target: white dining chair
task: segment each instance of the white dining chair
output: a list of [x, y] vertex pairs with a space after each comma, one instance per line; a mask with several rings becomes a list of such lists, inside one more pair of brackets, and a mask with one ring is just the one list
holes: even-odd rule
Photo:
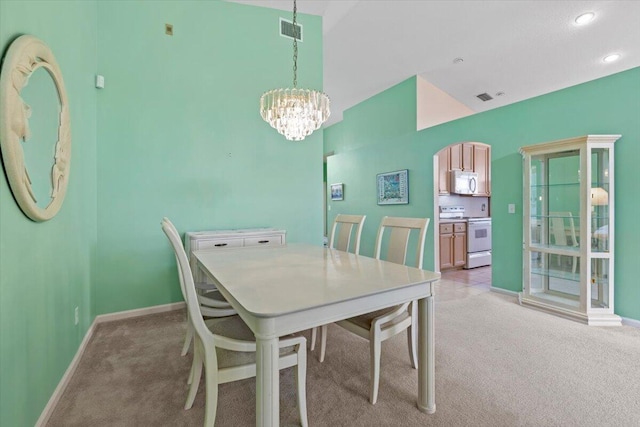
[[[185, 405], [185, 410], [192, 407], [198, 389], [203, 367], [205, 371], [205, 386], [206, 394], [204, 426], [214, 426], [217, 409], [219, 384], [256, 377], [256, 343], [252, 332], [238, 315], [204, 320], [201, 312], [202, 307], [199, 301], [188, 260], [179, 236], [169, 222], [163, 220], [162, 229], [168, 238], [174, 251], [185, 294], [189, 320], [195, 332], [194, 339], [194, 356], [192, 370], [192, 379]], [[303, 427], [308, 427], [306, 403], [306, 338], [298, 336], [279, 340], [280, 351], [279, 370], [295, 366], [295, 372], [297, 387], [297, 396], [300, 420]]]
[[[579, 245], [576, 236], [574, 219], [571, 212], [549, 212], [550, 229], [553, 240], [553, 244], [559, 246], [569, 246], [578, 247]], [[578, 256], [573, 256], [572, 271], [575, 274], [577, 266]], [[558, 266], [561, 266], [562, 260], [562, 255], [557, 255]], [[572, 240], [568, 241], [567, 237], [568, 237]]]
[[[236, 312], [215, 287], [206, 283], [195, 283], [198, 300], [201, 305], [201, 311], [203, 316], [213, 318], [230, 316], [236, 314]], [[188, 352], [194, 333], [191, 322], [187, 321], [187, 329], [181, 355], [185, 356]], [[165, 225], [177, 235], [180, 235], [172, 222], [168, 218], [164, 217], [162, 221], [163, 226]], [[186, 300], [182, 275], [179, 275], [180, 287], [184, 300]]]
[[[358, 255], [360, 250], [360, 244], [362, 229], [367, 215], [356, 215], [338, 214], [335, 219], [333, 224], [328, 247], [334, 249], [349, 252], [353, 246], [353, 253]], [[324, 344], [321, 344], [320, 362], [324, 360], [326, 345], [327, 324], [321, 327], [321, 339]], [[311, 351], [315, 351], [315, 346], [318, 328], [314, 327], [311, 334]], [[353, 240], [353, 245], [350, 244]], [[336, 239], [336, 232], [338, 233]]]
[[[376, 404], [379, 386], [381, 346], [382, 342], [406, 330], [410, 360], [413, 368], [417, 368], [417, 307], [414, 301], [369, 313], [337, 322], [336, 324], [361, 337], [370, 340], [370, 374], [371, 378], [370, 391], [370, 400], [372, 404]], [[422, 270], [425, 238], [430, 218], [406, 218], [385, 216], [381, 222], [376, 240], [374, 258], [383, 260], [383, 240], [387, 242], [385, 260], [400, 264], [405, 264], [409, 238], [413, 229], [417, 234], [416, 267]], [[321, 355], [325, 353], [326, 335], [321, 340]], [[386, 238], [384, 233], [386, 229], [390, 230]]]

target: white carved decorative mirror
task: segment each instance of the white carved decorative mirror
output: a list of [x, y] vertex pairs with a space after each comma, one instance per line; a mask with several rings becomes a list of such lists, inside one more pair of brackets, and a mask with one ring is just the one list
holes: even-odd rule
[[46, 221], [56, 215], [62, 205], [68, 184], [71, 153], [71, 135], [68, 100], [61, 72], [53, 54], [45, 43], [33, 36], [24, 35], [17, 38], [10, 46], [4, 58], [0, 78], [0, 142], [3, 163], [11, 189], [20, 208], [33, 221]]

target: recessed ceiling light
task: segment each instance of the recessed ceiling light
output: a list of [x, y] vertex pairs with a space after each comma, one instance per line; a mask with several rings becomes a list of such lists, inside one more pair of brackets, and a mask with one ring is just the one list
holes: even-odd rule
[[578, 25], [583, 25], [587, 24], [592, 21], [595, 17], [595, 13], [593, 12], [588, 12], [580, 15], [575, 19], [575, 23]]
[[458, 64], [464, 62], [464, 59], [459, 57], [457, 59], [456, 57], [453, 61], [454, 64]]
[[501, 91], [500, 91], [495, 94], [495, 95], [499, 97], [502, 96], [506, 95], [505, 94], [505, 92]]
[[605, 57], [603, 59], [604, 62], [609, 63], [613, 62], [619, 59], [621, 55], [616, 53], [617, 54], [612, 54]]

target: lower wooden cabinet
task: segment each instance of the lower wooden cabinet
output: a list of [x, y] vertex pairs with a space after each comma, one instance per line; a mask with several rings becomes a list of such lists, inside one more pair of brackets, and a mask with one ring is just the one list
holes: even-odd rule
[[440, 224], [440, 271], [464, 266], [466, 262], [466, 254], [467, 250], [466, 246], [467, 228], [467, 224], [463, 222], [451, 223]]

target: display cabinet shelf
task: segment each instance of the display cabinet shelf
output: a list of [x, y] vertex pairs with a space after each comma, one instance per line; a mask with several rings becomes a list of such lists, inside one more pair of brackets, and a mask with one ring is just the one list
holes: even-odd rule
[[589, 135], [581, 137], [522, 147], [524, 178], [523, 193], [523, 289], [519, 300], [524, 304], [592, 325], [621, 325], [621, 318], [614, 313], [614, 172], [614, 143], [621, 135]]

